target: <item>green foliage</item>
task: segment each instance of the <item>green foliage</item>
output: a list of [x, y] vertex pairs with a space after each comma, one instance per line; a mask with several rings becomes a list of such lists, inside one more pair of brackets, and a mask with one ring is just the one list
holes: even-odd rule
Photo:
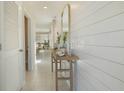
[[60, 34], [57, 38], [58, 44], [60, 44], [61, 35]]
[[64, 44], [67, 40], [67, 36], [68, 32], [64, 32], [63, 40]]

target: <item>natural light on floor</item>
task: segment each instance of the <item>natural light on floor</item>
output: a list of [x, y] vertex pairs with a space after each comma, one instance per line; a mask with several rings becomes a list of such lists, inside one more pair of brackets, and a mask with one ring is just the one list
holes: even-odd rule
[[35, 64], [38, 64], [42, 62], [42, 60], [35, 60]]

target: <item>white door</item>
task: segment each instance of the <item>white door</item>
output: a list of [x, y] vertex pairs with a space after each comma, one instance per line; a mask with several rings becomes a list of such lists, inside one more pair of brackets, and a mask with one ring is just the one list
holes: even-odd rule
[[2, 63], [1, 52], [2, 49], [1, 48], [2, 47], [1, 44], [1, 34], [2, 30], [1, 32], [2, 28], [1, 29], [2, 25], [2, 3], [0, 2], [0, 91], [2, 87], [1, 85], [2, 81], [1, 78], [2, 78], [1, 74], [2, 70], [1, 67]]
[[4, 2], [3, 11], [3, 15], [2, 19], [4, 20], [2, 24], [3, 24], [4, 32], [3, 30], [2, 39], [2, 49], [3, 53], [2, 54], [3, 58], [2, 63], [3, 61], [2, 66], [2, 72], [4, 72], [0, 75], [2, 75], [2, 90], [18, 90], [20, 86], [19, 85], [20, 81], [19, 83], [20, 78], [19, 77], [19, 39], [18, 22], [18, 6], [14, 3], [16, 2]]
[[0, 5], [0, 90], [3, 90], [5, 87], [4, 79], [5, 73], [4, 75], [4, 71], [3, 67], [4, 69], [3, 64], [4, 64], [3, 57], [4, 56], [3, 51], [3, 44], [2, 46], [3, 42], [3, 31], [4, 33], [3, 28], [4, 30], [3, 25], [4, 20], [3, 17], [4, 17], [3, 12], [3, 3], [1, 0]]

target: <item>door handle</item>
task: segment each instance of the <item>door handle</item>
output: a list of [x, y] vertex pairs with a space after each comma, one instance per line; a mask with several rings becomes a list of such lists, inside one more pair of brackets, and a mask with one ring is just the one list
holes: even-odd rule
[[20, 49], [19, 52], [23, 52], [23, 49]]

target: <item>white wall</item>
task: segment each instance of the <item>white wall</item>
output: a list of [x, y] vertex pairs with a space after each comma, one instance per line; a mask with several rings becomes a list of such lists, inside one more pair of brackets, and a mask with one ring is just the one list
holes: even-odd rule
[[48, 35], [50, 34], [46, 34], [36, 33], [36, 42], [40, 42], [44, 43], [44, 40], [49, 40], [49, 36]]
[[49, 36], [50, 40], [50, 48], [53, 48], [54, 47], [53, 44], [54, 46], [53, 41], [54, 43], [53, 38], [53, 25], [51, 23], [50, 30]]
[[54, 19], [51, 24], [50, 27], [50, 35], [49, 33], [50, 40], [50, 44], [51, 48], [53, 48], [55, 43], [56, 43], [58, 38], [57, 39], [58, 35], [57, 37], [57, 32], [58, 32], [60, 36], [61, 32], [61, 15], [60, 17], [61, 13], [60, 11], [60, 15], [59, 15], [55, 18]]
[[34, 68], [35, 62], [36, 57], [35, 59], [36, 51], [35, 46], [35, 42], [36, 38], [35, 40], [36, 34], [35, 30], [36, 32], [35, 23], [35, 22], [31, 16], [31, 25], [30, 32], [31, 30], [30, 35], [30, 65], [29, 69], [31, 72]]
[[[33, 70], [33, 68], [35, 61], [35, 44], [34, 46], [35, 42], [35, 23], [31, 16], [28, 12], [23, 6], [23, 3], [21, 2], [16, 2], [16, 3], [18, 6], [18, 23], [19, 37], [19, 49], [21, 49], [25, 50], [25, 44], [24, 39], [25, 41], [24, 24], [24, 15], [26, 15], [29, 19], [29, 71]], [[20, 88], [22, 88], [25, 83], [25, 52], [21, 52], [23, 53], [20, 53], [19, 60], [20, 62], [19, 63], [20, 77]]]
[[76, 78], [77, 82], [77, 90], [124, 90], [124, 2], [81, 2], [75, 7], [74, 8], [72, 3], [72, 7], [71, 12], [72, 12], [71, 16], [72, 20], [71, 29], [72, 29], [71, 33], [71, 37], [73, 53], [77, 54], [80, 58], [80, 61], [76, 63], [77, 72], [76, 70], [77, 76]]
[[56, 43], [56, 32], [57, 34], [56, 29], [56, 20], [53, 20], [50, 26], [50, 47], [53, 48], [54, 48], [54, 44]]

